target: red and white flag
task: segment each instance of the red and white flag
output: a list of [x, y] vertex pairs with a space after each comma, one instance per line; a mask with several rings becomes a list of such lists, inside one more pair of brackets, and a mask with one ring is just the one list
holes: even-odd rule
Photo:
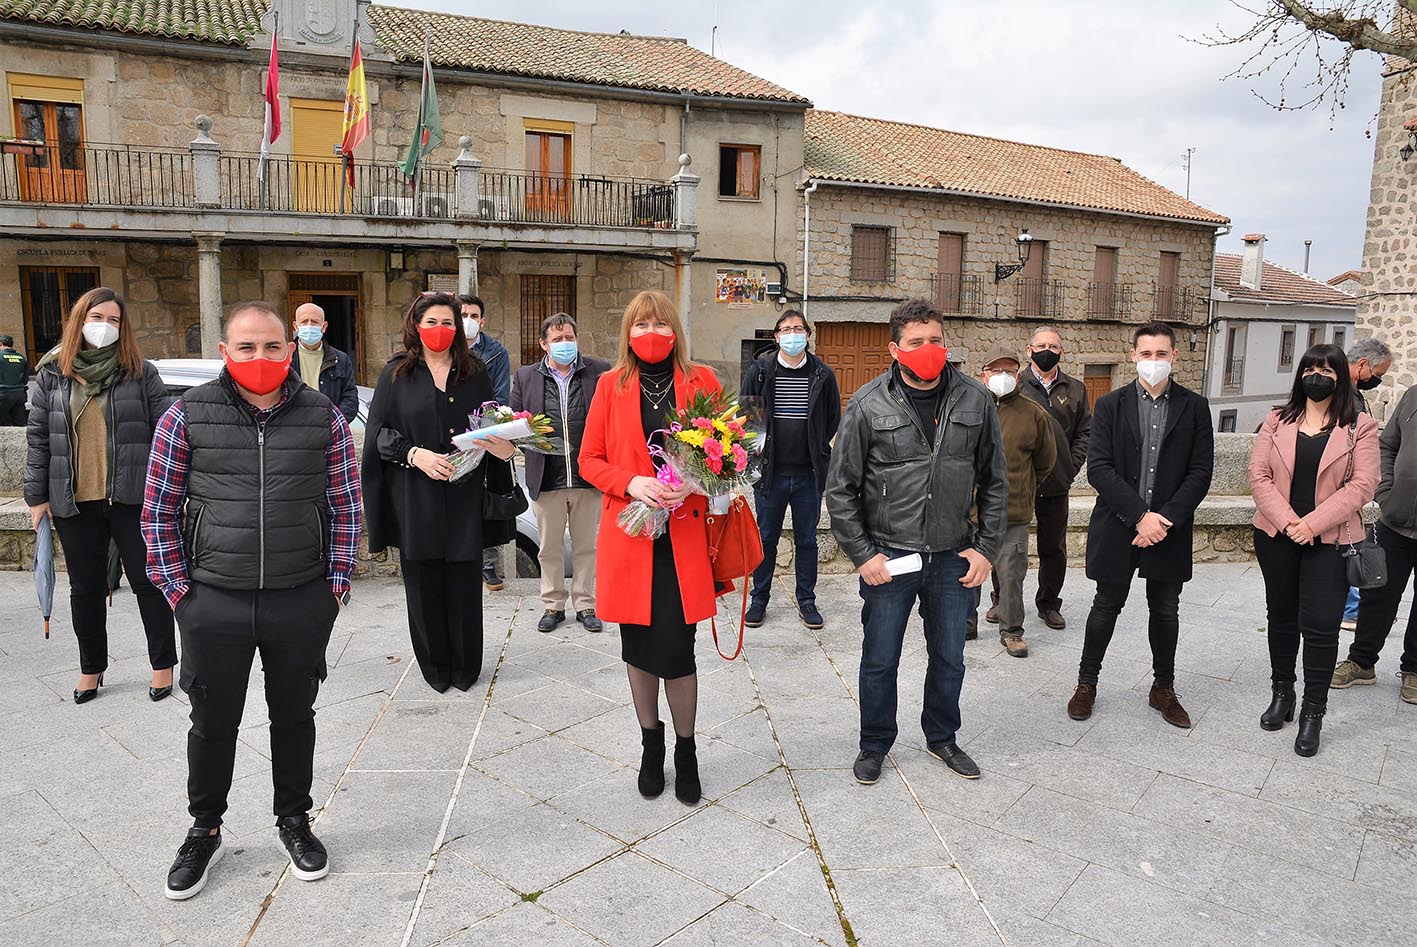
[[281, 124], [279, 98], [279, 73], [277, 49], [278, 31], [273, 31], [270, 57], [264, 85], [264, 129], [257, 172], [258, 179], [263, 179], [266, 163], [269, 157], [270, 146], [281, 134]]

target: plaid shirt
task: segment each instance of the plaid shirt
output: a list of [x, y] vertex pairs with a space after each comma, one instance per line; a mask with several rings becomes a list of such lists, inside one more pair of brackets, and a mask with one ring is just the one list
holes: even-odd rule
[[[157, 425], [151, 450], [141, 520], [142, 533], [147, 546], [147, 574], [174, 609], [188, 590], [190, 581], [180, 521], [187, 498], [191, 451], [187, 438], [187, 423], [184, 404], [179, 398], [163, 416]], [[356, 455], [348, 423], [337, 408], [332, 408], [330, 444], [326, 451], [327, 483], [326, 496], [332, 512], [327, 547], [327, 579], [334, 595], [341, 596], [350, 589], [350, 576], [355, 562], [361, 526], [361, 491]], [[248, 405], [257, 423], [263, 423], [280, 404], [268, 410]]]

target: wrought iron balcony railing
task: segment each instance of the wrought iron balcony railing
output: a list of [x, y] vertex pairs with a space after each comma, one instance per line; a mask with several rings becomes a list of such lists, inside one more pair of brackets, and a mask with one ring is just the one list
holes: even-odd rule
[[1089, 287], [1088, 318], [1093, 319], [1116, 321], [1124, 321], [1130, 314], [1132, 306], [1132, 286], [1127, 283], [1091, 283]]
[[1244, 357], [1234, 357], [1228, 360], [1223, 376], [1223, 387], [1229, 391], [1238, 391], [1243, 387], [1244, 369], [1245, 361]]
[[144, 207], [179, 208], [194, 206], [191, 152], [182, 149], [134, 148], [123, 145], [50, 141], [33, 143], [10, 141], [0, 147], [0, 201], [45, 204], [76, 204], [103, 207]]
[[1054, 280], [1030, 278], [1017, 278], [1016, 283], [1016, 293], [1015, 312], [1018, 317], [1038, 317], [1061, 318], [1063, 314], [1065, 295], [1065, 284], [1060, 280]]
[[968, 315], [977, 315], [983, 311], [983, 278], [979, 276], [963, 276], [956, 274], [936, 274], [932, 279], [931, 293], [934, 303], [941, 312]]

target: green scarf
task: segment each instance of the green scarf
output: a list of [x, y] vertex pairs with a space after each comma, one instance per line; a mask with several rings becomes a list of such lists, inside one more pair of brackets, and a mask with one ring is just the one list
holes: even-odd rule
[[82, 349], [76, 353], [72, 370], [82, 383], [83, 394], [90, 398], [105, 392], [117, 381], [119, 373], [118, 345], [115, 343], [100, 349]]

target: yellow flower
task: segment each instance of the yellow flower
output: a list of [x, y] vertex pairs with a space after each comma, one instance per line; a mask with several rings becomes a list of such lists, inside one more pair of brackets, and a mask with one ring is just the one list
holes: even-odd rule
[[728, 428], [726, 422], [720, 418], [716, 418], [713, 422], [713, 428], [722, 434], [728, 434]]
[[701, 448], [708, 436], [707, 432], [700, 430], [690, 430], [686, 429], [676, 433], [675, 438], [696, 448]]
[[719, 439], [725, 455], [731, 453], [732, 443], [730, 437], [725, 435], [725, 436]]

